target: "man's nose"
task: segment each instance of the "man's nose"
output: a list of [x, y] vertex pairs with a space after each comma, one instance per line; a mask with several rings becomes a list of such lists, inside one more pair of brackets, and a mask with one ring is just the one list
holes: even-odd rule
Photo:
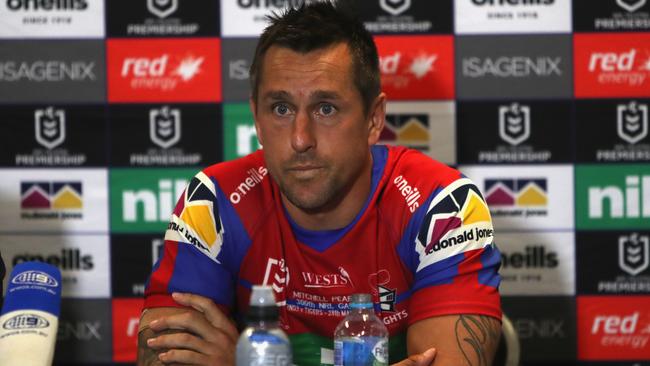
[[315, 147], [316, 145], [316, 139], [314, 133], [314, 125], [308, 112], [299, 111], [296, 115], [292, 130], [291, 140], [292, 148], [297, 152], [304, 152]]

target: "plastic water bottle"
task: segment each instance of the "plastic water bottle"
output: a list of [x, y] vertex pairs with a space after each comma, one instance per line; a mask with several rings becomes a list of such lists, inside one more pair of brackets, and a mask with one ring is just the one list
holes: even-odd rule
[[279, 313], [274, 297], [272, 288], [268, 286], [253, 286], [247, 320], [247, 327], [240, 335], [236, 348], [236, 366], [292, 366], [292, 357], [290, 344], [287, 335], [278, 325]]
[[352, 294], [349, 313], [338, 325], [334, 334], [334, 366], [381, 366], [388, 365], [388, 330], [380, 319], [375, 315], [370, 294]]

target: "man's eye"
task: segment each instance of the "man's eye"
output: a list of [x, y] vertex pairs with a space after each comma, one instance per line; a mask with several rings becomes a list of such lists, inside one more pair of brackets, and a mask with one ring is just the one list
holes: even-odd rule
[[321, 104], [318, 113], [324, 116], [329, 116], [333, 115], [336, 111], [336, 109], [333, 105], [325, 103], [326, 104]]
[[283, 104], [278, 104], [273, 106], [273, 111], [276, 115], [283, 116], [287, 115], [289, 112], [290, 111], [287, 105]]

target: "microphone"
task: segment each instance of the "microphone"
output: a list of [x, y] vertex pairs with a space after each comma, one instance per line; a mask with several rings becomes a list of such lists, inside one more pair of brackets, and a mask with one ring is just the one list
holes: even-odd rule
[[61, 298], [61, 274], [57, 267], [41, 262], [24, 262], [15, 266], [9, 278], [7, 290], [0, 316], [0, 365], [7, 366], [50, 366], [53, 360]]

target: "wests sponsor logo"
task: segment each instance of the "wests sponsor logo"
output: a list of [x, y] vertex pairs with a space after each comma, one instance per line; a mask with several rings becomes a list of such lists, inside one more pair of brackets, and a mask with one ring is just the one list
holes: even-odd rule
[[583, 360], [633, 360], [648, 359], [650, 355], [649, 341], [650, 337], [650, 298], [639, 296], [613, 297], [602, 296], [594, 297], [583, 296], [577, 298], [578, 328], [578, 359]]
[[179, 101], [216, 102], [221, 100], [220, 55], [220, 44], [218, 39], [160, 39], [143, 41], [139, 40], [118, 40], [114, 39], [107, 42], [109, 62], [109, 100], [116, 102], [153, 101]]
[[575, 93], [577, 97], [627, 97], [646, 96], [650, 83], [650, 35], [639, 33], [631, 33], [626, 35], [611, 34], [597, 35], [579, 34], [574, 37], [575, 47]]
[[303, 286], [306, 288], [333, 288], [354, 287], [353, 282], [348, 273], [342, 266], [338, 266], [338, 273], [319, 273], [302, 271], [301, 273], [303, 281]]
[[393, 99], [450, 99], [454, 97], [453, 54], [453, 38], [449, 36], [377, 36], [375, 40], [379, 52], [382, 87]]

